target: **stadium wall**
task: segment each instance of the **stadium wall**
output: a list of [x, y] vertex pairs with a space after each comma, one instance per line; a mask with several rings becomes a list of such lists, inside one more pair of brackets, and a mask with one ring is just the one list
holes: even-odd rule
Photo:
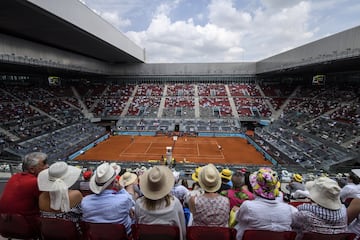
[[87, 72], [94, 72], [98, 73], [99, 71], [105, 73], [111, 71], [110, 66], [101, 61], [66, 51], [61, 50], [43, 45], [33, 42], [13, 37], [8, 35], [0, 34], [1, 43], [0, 46], [0, 57], [3, 62], [13, 62], [18, 64], [46, 66], [55, 68], [72, 69]]
[[149, 64], [151, 63], [143, 64], [135, 64], [119, 65], [113, 68], [112, 75], [140, 75], [144, 75], [151, 76], [155, 75], [159, 76], [164, 75], [180, 76], [189, 75], [249, 75], [255, 75], [256, 71], [256, 66], [255, 62], [240, 62], [236, 63], [169, 63]]

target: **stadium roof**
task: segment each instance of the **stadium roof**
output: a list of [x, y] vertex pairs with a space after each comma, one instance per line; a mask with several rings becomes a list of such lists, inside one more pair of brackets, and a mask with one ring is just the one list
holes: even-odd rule
[[[27, 0], [2, 0], [0, 4], [0, 32], [12, 36], [64, 50], [68, 51], [110, 63], [118, 63], [122, 64], [131, 63], [144, 63], [144, 50], [142, 49], [109, 24], [103, 20], [96, 21], [96, 25], [91, 20], [96, 14], [92, 12], [84, 5], [77, 1], [49, 1]], [[96, 27], [98, 32], [93, 31]], [[97, 28], [101, 25], [101, 29]]]

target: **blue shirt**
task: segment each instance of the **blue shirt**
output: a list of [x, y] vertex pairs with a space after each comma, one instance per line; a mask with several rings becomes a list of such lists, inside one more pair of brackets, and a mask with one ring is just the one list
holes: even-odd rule
[[130, 210], [135, 204], [131, 196], [127, 191], [123, 189], [117, 192], [113, 190], [107, 189], [99, 194], [92, 194], [87, 196], [83, 198], [81, 204], [82, 216], [82, 220], [86, 222], [99, 223], [116, 223], [123, 224], [127, 230], [128, 235], [131, 231], [131, 227], [132, 221], [129, 214]]

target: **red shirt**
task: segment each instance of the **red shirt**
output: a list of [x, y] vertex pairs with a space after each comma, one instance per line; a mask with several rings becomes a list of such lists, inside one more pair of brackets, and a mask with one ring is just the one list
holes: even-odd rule
[[38, 201], [40, 193], [37, 183], [37, 177], [31, 174], [27, 173], [17, 173], [10, 178], [5, 187], [0, 200], [0, 213], [18, 213], [24, 215], [39, 215], [39, 210]]

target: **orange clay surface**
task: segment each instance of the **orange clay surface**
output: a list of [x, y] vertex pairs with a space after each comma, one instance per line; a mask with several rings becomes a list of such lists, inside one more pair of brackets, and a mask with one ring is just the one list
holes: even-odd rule
[[[265, 160], [262, 155], [250, 144], [244, 139], [235, 137], [180, 137], [174, 142], [173, 137], [161, 136], [157, 136], [153, 137], [149, 136], [112, 136], [107, 140], [101, 143], [76, 158], [76, 160], [92, 160], [90, 161], [103, 160], [124, 162], [128, 161], [135, 162], [146, 162], [150, 160], [159, 161], [162, 157], [166, 158], [166, 147], [170, 146], [173, 147], [172, 157], [179, 163], [203, 163], [226, 164], [261, 165], [271, 165], [271, 163]], [[223, 148], [219, 151], [218, 144]]]

